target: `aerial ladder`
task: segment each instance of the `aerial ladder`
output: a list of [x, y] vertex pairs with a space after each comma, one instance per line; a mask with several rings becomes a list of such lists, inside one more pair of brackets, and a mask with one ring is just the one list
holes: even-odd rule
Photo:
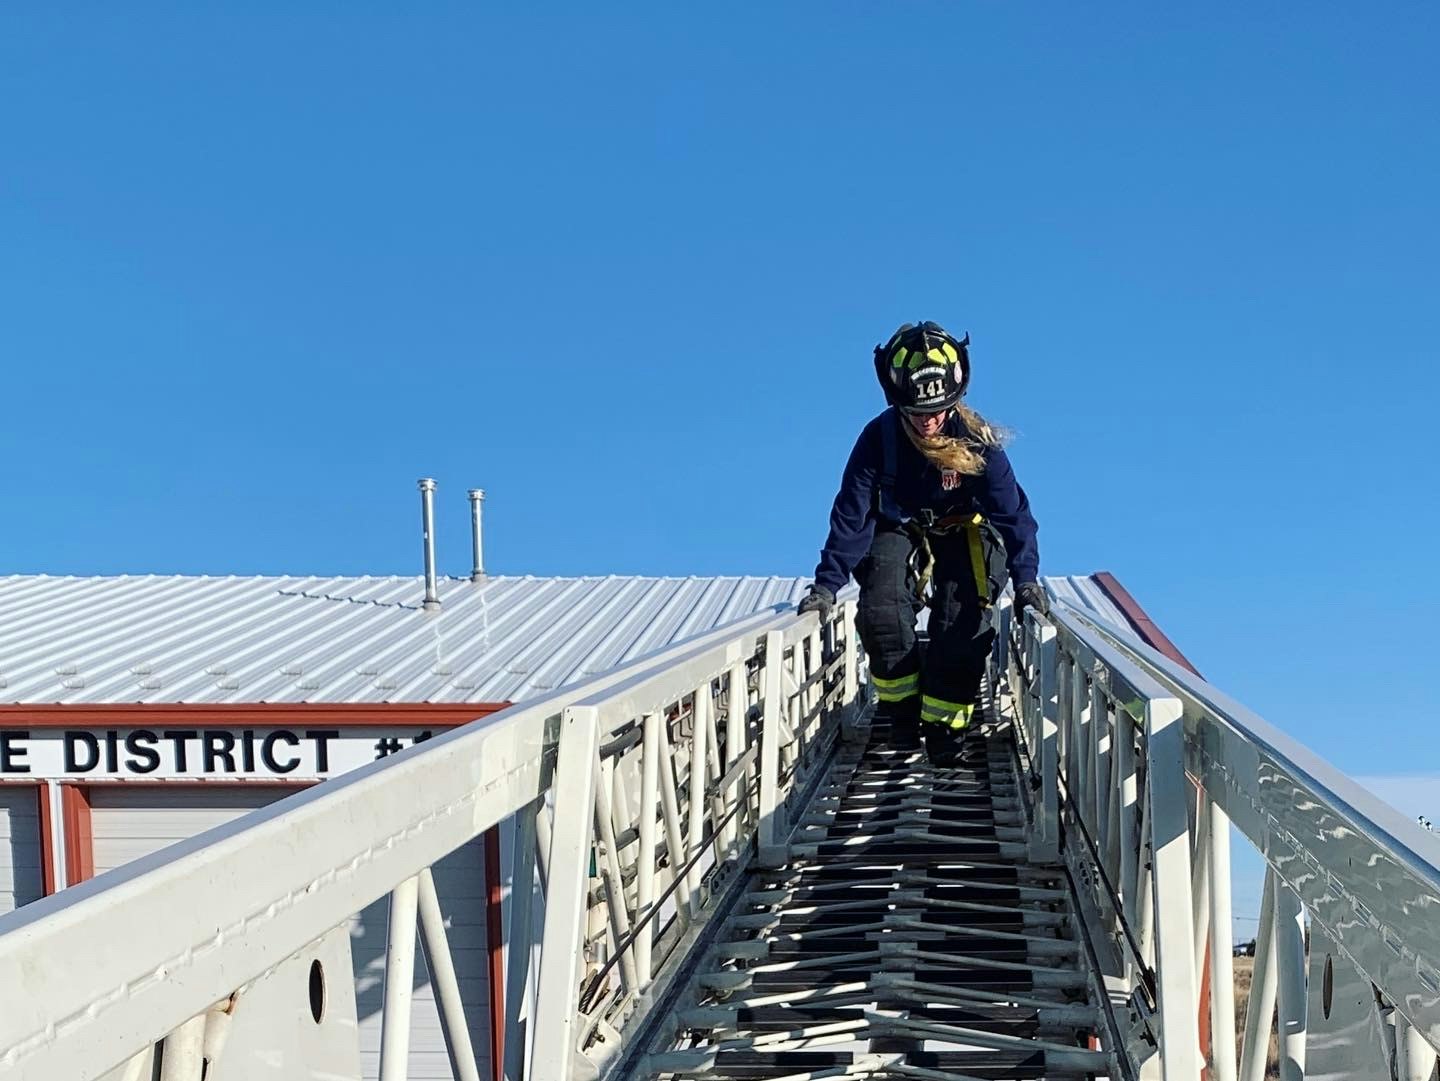
[[[825, 621], [783, 605], [443, 735], [0, 918], [0, 1078], [16, 1081], [278, 1081], [361, 1077], [347, 919], [388, 896], [380, 1081], [406, 1078], [416, 960], [429, 972], [456, 1081], [533, 1081], [1086, 1078], [1260, 1081], [1273, 1054], [1280, 1077], [1434, 1079], [1440, 1024], [1440, 842], [1202, 679], [1095, 611], [1057, 597], [1049, 617], [1000, 607], [982, 722], [953, 769], [890, 748], [871, 711], [852, 598]], [[431, 867], [498, 823], [509, 837], [502, 1023], [486, 1051], [473, 1046]], [[1232, 829], [1265, 859], [1265, 883], [1243, 1032], [1236, 1031], [1230, 874]]]

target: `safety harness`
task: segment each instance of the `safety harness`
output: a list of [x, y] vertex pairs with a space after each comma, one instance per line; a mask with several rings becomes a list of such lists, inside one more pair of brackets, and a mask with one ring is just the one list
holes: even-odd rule
[[886, 409], [881, 427], [882, 439], [882, 459], [876, 486], [876, 508], [879, 514], [900, 524], [912, 540], [911, 568], [916, 580], [915, 592], [918, 599], [926, 602], [934, 568], [934, 556], [930, 541], [931, 537], [961, 532], [965, 534], [978, 596], [982, 608], [993, 604], [981, 531], [986, 519], [976, 511], [959, 512], [937, 517], [932, 509], [925, 508], [913, 516], [905, 516], [894, 496], [897, 475], [899, 427], [904, 421], [897, 408]]

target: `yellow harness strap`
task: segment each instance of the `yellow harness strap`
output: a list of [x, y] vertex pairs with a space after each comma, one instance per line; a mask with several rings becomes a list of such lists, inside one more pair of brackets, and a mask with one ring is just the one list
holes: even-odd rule
[[970, 554], [972, 568], [977, 588], [977, 593], [982, 607], [988, 607], [991, 603], [986, 562], [981, 540], [979, 525], [982, 520], [980, 515], [976, 514], [971, 522], [966, 525], [967, 540]]
[[965, 531], [972, 570], [981, 606], [988, 607], [993, 601], [989, 587], [987, 566], [979, 527], [984, 521], [982, 514], [974, 513], [967, 515], [954, 515], [941, 519], [927, 529], [912, 520], [911, 525], [916, 547], [917, 569], [916, 596], [923, 601], [933, 575], [934, 557], [929, 538], [931, 534], [948, 534], [961, 530]]

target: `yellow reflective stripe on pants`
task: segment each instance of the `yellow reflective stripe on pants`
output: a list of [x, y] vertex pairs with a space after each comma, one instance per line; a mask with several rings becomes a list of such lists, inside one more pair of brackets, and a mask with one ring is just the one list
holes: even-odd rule
[[907, 676], [888, 679], [871, 674], [871, 681], [875, 688], [878, 700], [887, 702], [902, 701], [919, 694], [919, 673], [913, 673]]
[[955, 703], [926, 695], [922, 696], [921, 715], [922, 722], [941, 724], [953, 729], [964, 729], [969, 725], [975, 708], [974, 704]]

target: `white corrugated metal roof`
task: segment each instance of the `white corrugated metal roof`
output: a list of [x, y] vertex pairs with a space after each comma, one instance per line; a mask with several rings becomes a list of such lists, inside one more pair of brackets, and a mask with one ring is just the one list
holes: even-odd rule
[[799, 578], [491, 577], [483, 581], [441, 580], [439, 613], [422, 611], [423, 583], [415, 577], [196, 577], [186, 576], [88, 577], [0, 576], [0, 704], [487, 702], [519, 700], [596, 673], [763, 609], [799, 599], [808, 582]]
[[1046, 577], [1045, 582], [1052, 595], [1085, 612], [1098, 616], [1129, 637], [1139, 640], [1128, 620], [1091, 576], [1087, 576]]
[[[96, 577], [0, 576], [0, 704], [445, 703], [517, 701], [589, 676], [766, 608], [799, 600], [809, 580], [789, 577], [601, 577], [573, 578], [491, 577], [474, 584], [462, 578], [440, 581], [441, 611], [422, 611], [423, 583], [413, 577], [350, 577], [338, 578], [148, 576]], [[1046, 578], [1050, 591], [1128, 631], [1130, 625], [1091, 578]]]

